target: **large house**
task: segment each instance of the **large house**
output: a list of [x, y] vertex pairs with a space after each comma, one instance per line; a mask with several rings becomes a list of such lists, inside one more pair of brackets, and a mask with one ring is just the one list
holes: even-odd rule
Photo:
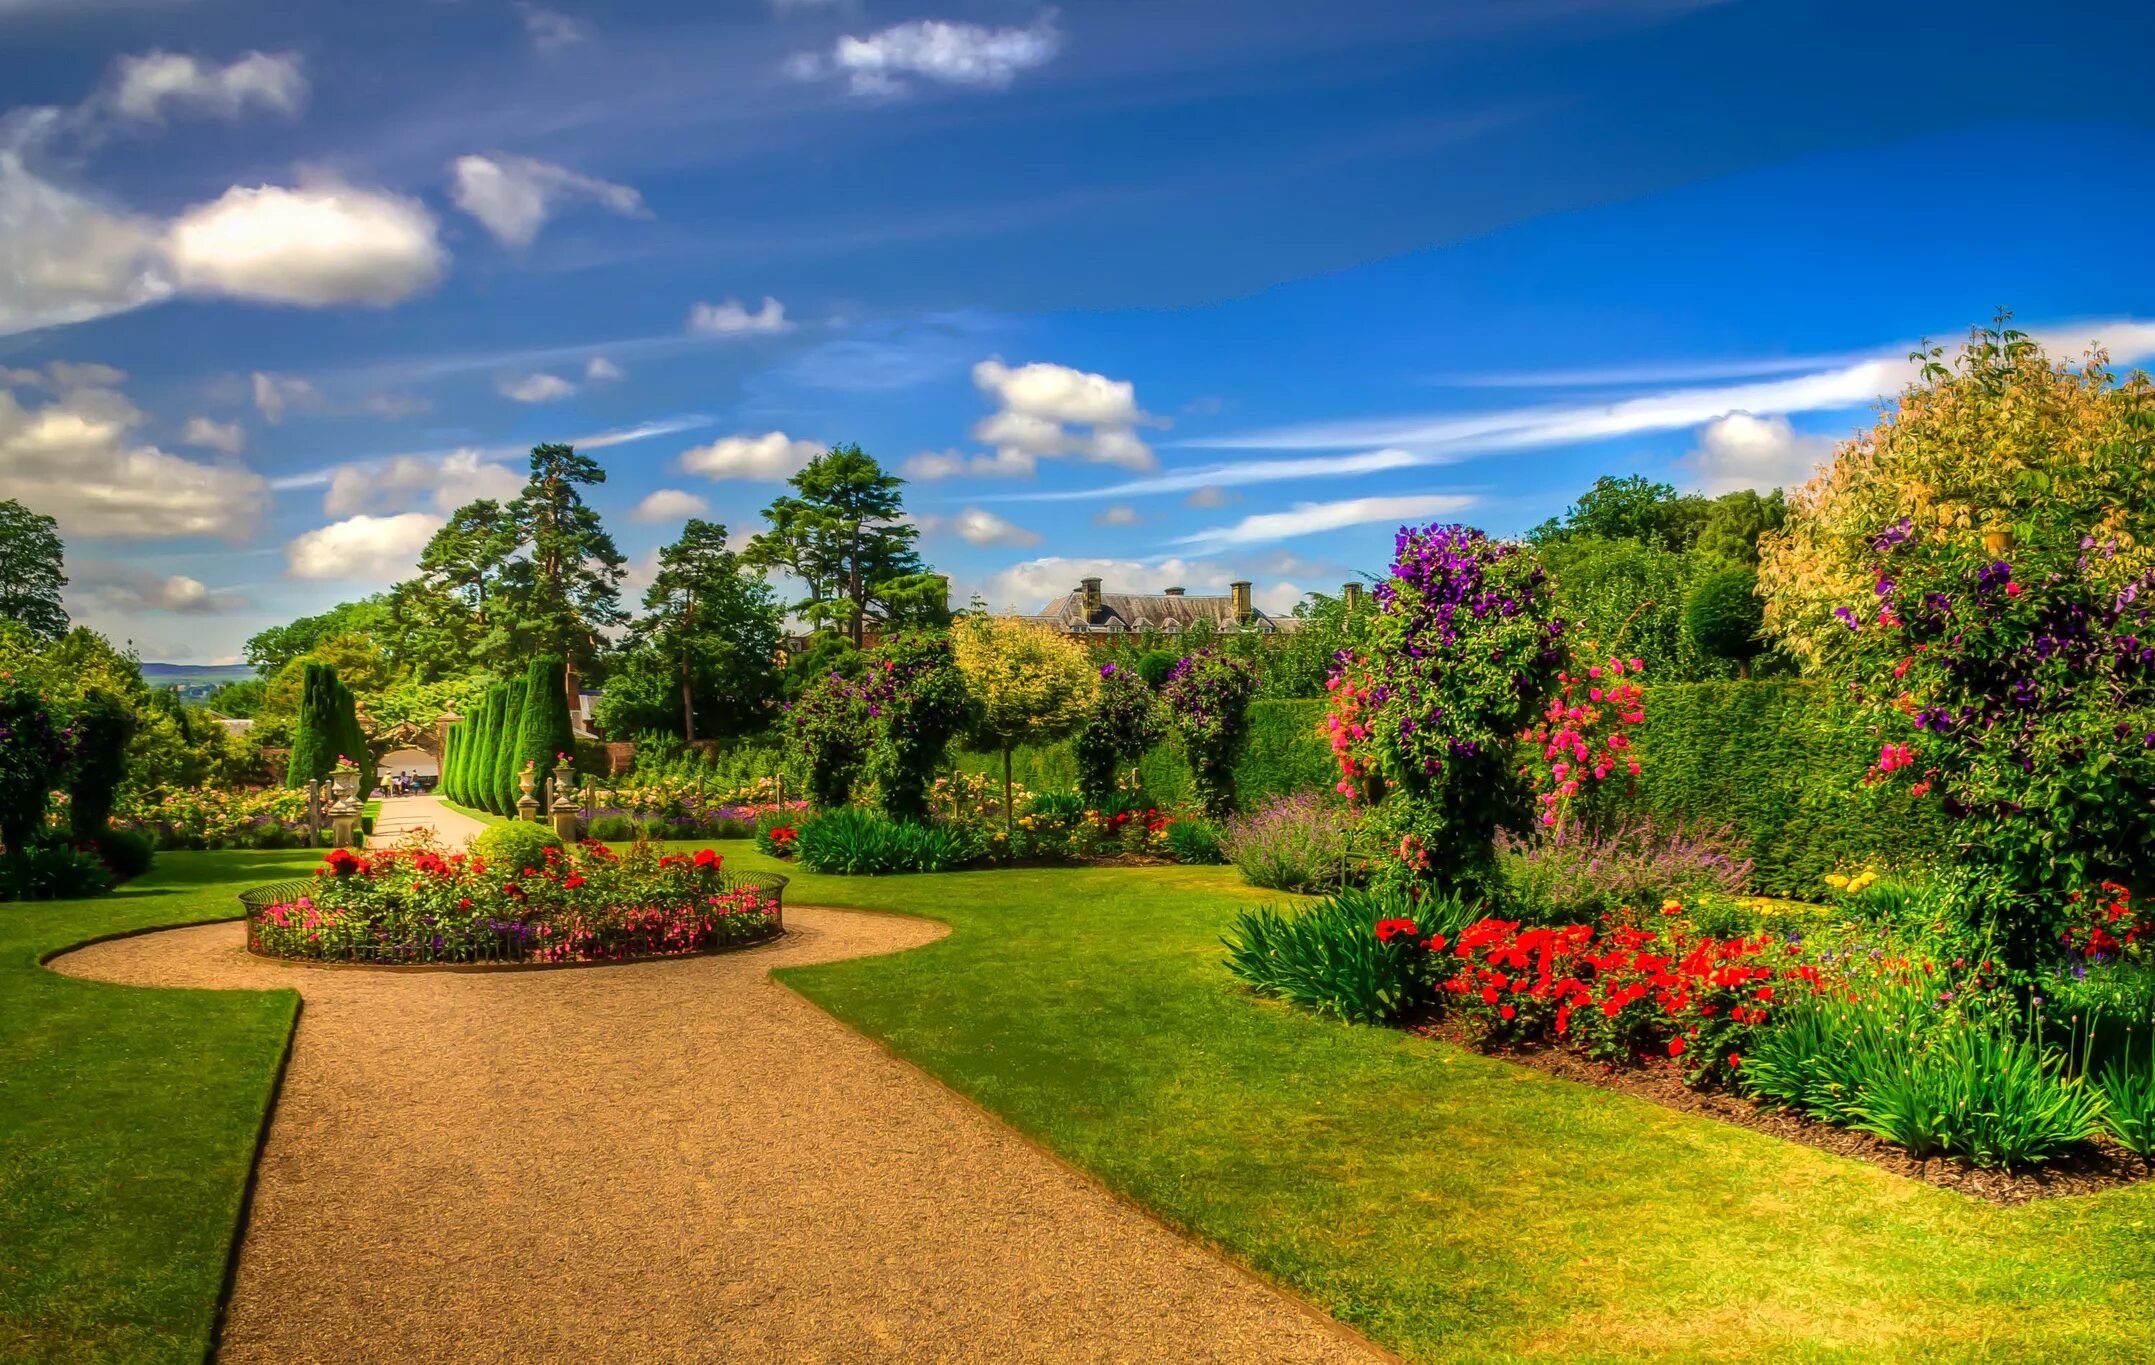
[[[1203, 621], [1222, 632], [1246, 631], [1264, 634], [1290, 633], [1302, 626], [1300, 618], [1272, 616], [1254, 606], [1250, 581], [1231, 582], [1228, 595], [1191, 595], [1178, 585], [1152, 593], [1105, 592], [1100, 578], [1084, 578], [1079, 586], [1063, 597], [1047, 603], [1040, 614], [1018, 618], [1062, 632], [1098, 638], [1134, 633], [1180, 634]], [[1360, 583], [1347, 585], [1350, 596], [1359, 597]]]

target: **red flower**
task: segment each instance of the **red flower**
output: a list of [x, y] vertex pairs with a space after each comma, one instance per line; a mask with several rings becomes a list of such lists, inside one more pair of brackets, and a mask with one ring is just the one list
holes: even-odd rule
[[1503, 1005], [1499, 1011], [1501, 1019], [1509, 1020], [1515, 1017], [1516, 1010], [1511, 1005]]
[[712, 849], [705, 848], [695, 851], [692, 861], [696, 867], [703, 868], [711, 868], [719, 866], [722, 861], [722, 857]]
[[585, 885], [585, 878], [580, 875], [570, 875], [563, 883], [565, 889], [575, 889]]
[[1411, 919], [1401, 918], [1381, 920], [1375, 925], [1374, 932], [1380, 942], [1389, 943], [1401, 936], [1415, 936], [1418, 932], [1417, 926]]
[[1670, 1040], [1668, 1047], [1670, 1057], [1681, 1057], [1687, 1046], [1684, 1038], [1678, 1037]]

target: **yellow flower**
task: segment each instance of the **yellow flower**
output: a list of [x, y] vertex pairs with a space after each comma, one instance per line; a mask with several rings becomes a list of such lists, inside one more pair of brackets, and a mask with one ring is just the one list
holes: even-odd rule
[[1849, 877], [1836, 873], [1827, 875], [1825, 880], [1828, 885], [1837, 889], [1846, 888], [1849, 884]]

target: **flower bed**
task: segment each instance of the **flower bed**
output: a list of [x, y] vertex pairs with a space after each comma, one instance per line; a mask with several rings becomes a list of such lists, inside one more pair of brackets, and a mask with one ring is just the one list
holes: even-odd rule
[[667, 855], [646, 844], [619, 854], [590, 840], [569, 849], [547, 849], [543, 866], [512, 870], [491, 866], [475, 855], [385, 849], [365, 856], [335, 849], [310, 880], [266, 886], [243, 894], [250, 951], [269, 957], [378, 965], [535, 964], [589, 963], [694, 955], [765, 941], [781, 934], [783, 876], [727, 874], [714, 850]]

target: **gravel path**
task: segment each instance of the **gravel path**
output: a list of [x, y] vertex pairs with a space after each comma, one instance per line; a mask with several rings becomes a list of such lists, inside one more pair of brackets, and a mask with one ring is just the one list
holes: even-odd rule
[[482, 821], [448, 808], [437, 795], [425, 794], [402, 797], [384, 797], [375, 820], [373, 832], [366, 841], [369, 848], [393, 846], [415, 829], [422, 827], [431, 829], [439, 840], [452, 850], [462, 849], [469, 839], [488, 828]]
[[233, 988], [296, 987], [305, 999], [296, 1045], [267, 1144], [220, 1357], [221, 1362], [612, 1361], [1365, 1361], [1384, 1358], [1325, 1318], [1115, 1200], [968, 1103], [765, 978], [769, 967], [903, 950], [941, 937], [942, 927], [918, 919], [789, 906], [787, 938], [766, 947], [697, 960], [517, 973], [409, 973], [297, 968], [249, 958], [237, 922], [179, 929], [91, 946], [54, 960], [56, 970], [125, 983]]

